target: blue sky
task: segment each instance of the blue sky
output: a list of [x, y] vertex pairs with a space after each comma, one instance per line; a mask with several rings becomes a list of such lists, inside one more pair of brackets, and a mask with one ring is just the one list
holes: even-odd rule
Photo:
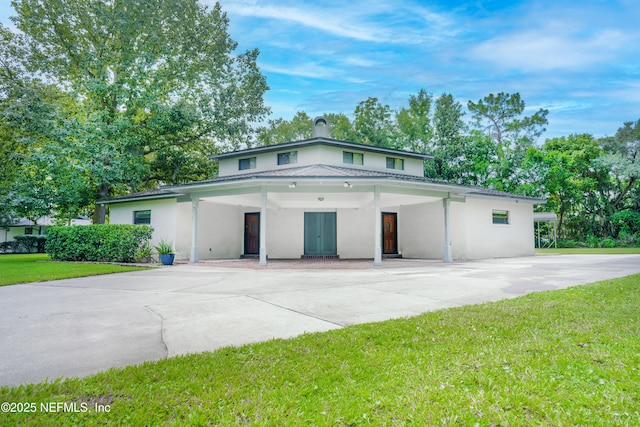
[[[539, 108], [549, 109], [549, 124], [543, 138], [579, 133], [590, 133], [596, 136], [612, 135], [626, 121], [640, 120], [640, 3], [636, 0], [599, 1], [593, 0], [483, 1], [354, 0], [350, 1], [266, 0], [220, 0], [230, 20], [230, 34], [239, 44], [239, 50], [260, 48], [259, 65], [270, 87], [264, 101], [272, 108], [272, 117], [291, 118], [298, 110], [305, 110], [311, 117], [325, 113], [344, 113], [351, 118], [358, 102], [374, 96], [395, 109], [407, 105], [408, 98], [423, 88], [437, 96], [444, 92], [450, 93], [465, 106], [468, 100], [477, 101], [490, 93], [519, 91], [531, 114]], [[0, 7], [0, 22], [6, 25], [13, 10], [3, 3]]]

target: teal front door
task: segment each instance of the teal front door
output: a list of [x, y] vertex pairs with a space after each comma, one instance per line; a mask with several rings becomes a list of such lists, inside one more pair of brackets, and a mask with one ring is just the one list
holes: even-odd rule
[[304, 212], [304, 255], [337, 255], [336, 213], [335, 212]]

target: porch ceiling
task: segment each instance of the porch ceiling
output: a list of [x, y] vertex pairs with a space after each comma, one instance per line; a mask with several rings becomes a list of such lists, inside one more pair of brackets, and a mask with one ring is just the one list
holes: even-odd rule
[[[374, 195], [372, 191], [360, 191], [349, 189], [342, 191], [331, 191], [327, 189], [324, 191], [289, 191], [267, 192], [267, 207], [272, 208], [326, 209], [349, 208], [363, 208], [374, 203]], [[380, 207], [402, 206], [441, 201], [440, 197], [380, 192]], [[246, 194], [200, 197], [201, 201], [236, 206], [261, 207], [261, 192]]]

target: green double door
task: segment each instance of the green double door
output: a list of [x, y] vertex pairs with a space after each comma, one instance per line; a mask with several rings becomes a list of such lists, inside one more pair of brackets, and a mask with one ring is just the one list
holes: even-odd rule
[[336, 212], [304, 212], [304, 255], [337, 255]]

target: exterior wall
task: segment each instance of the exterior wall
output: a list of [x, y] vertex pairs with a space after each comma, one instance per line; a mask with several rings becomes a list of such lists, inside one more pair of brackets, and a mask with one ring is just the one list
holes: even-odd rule
[[[200, 201], [198, 212], [198, 255], [200, 260], [239, 258], [243, 251], [244, 229], [244, 212], [256, 212], [255, 208], [244, 208]], [[176, 258], [182, 260], [189, 259], [191, 251], [192, 237], [192, 202], [178, 202], [177, 211], [177, 225]]]
[[[467, 197], [465, 202], [450, 202], [450, 227], [453, 258], [458, 260], [524, 256], [534, 255], [532, 205], [527, 203], [496, 199], [472, 198]], [[399, 249], [405, 258], [429, 258], [442, 259], [444, 250], [444, 209], [441, 201], [423, 204], [401, 207], [398, 221], [399, 239]], [[492, 224], [492, 210], [509, 210], [510, 225]]]
[[398, 240], [399, 252], [406, 258], [427, 258], [440, 259], [443, 257], [444, 239], [444, 214], [442, 202], [439, 200], [435, 202], [419, 204], [400, 207], [398, 215]]
[[266, 236], [267, 240], [266, 244], [268, 257], [274, 259], [284, 258], [285, 259], [292, 259], [299, 258], [304, 252], [304, 209], [267, 209], [267, 223]]
[[343, 259], [366, 258], [373, 258], [374, 244], [374, 237], [372, 233], [374, 226], [374, 209], [267, 209], [267, 249], [268, 257], [274, 259], [299, 259], [304, 253], [304, 212], [336, 212], [337, 243], [337, 254]]
[[[533, 206], [528, 203], [496, 199], [467, 197], [465, 202], [450, 202], [452, 252], [454, 259], [477, 259], [534, 255], [533, 226]], [[375, 217], [373, 206], [363, 208], [315, 209], [267, 209], [267, 250], [269, 258], [298, 259], [304, 252], [304, 212], [336, 211], [337, 243], [337, 253], [343, 259], [373, 258]], [[214, 259], [239, 258], [244, 252], [244, 213], [261, 211], [255, 207], [239, 207], [201, 201], [198, 214], [198, 253], [201, 260]], [[433, 202], [397, 207], [384, 207], [383, 212], [398, 212], [398, 251], [406, 258], [442, 259], [444, 243], [444, 212], [442, 200]], [[164, 238], [174, 242], [177, 259], [188, 259], [190, 254], [192, 206], [191, 202], [178, 202], [174, 199], [165, 199], [116, 204], [111, 206], [110, 223], [133, 224], [133, 211], [151, 209], [151, 224], [154, 228], [153, 244]], [[509, 224], [492, 224], [492, 210], [505, 210], [509, 212]], [[13, 229], [7, 233], [10, 239], [16, 234]], [[24, 234], [24, 227], [17, 227], [18, 234]]]
[[[267, 209], [267, 217], [266, 242], [268, 257], [272, 259], [299, 259], [304, 253], [304, 211], [321, 212], [336, 212], [337, 228], [337, 253], [343, 259], [364, 258], [373, 258], [374, 244], [374, 209], [328, 209], [324, 210], [286, 209]], [[246, 207], [242, 208], [205, 202], [201, 201], [198, 214], [198, 253], [201, 260], [214, 259], [239, 258], [244, 252], [244, 212], [260, 212], [257, 208]], [[184, 202], [177, 205], [176, 259], [188, 259], [191, 248], [191, 202]]]
[[[313, 145], [307, 147], [286, 149], [255, 155], [250, 154], [229, 158], [221, 159], [219, 163], [219, 177], [243, 173], [258, 172], [301, 166], [320, 164], [351, 167], [418, 176], [424, 176], [423, 161], [419, 159], [405, 158], [400, 155], [396, 156], [405, 159], [404, 170], [386, 169], [386, 158], [392, 155], [380, 154], [348, 148], [334, 147], [322, 145]], [[356, 153], [363, 153], [363, 165], [343, 164], [343, 151], [348, 151]], [[297, 151], [297, 163], [277, 165], [277, 154], [291, 151]], [[256, 156], [256, 169], [239, 170], [239, 159], [247, 158]]]
[[175, 198], [164, 199], [114, 204], [110, 206], [109, 222], [113, 224], [133, 224], [134, 211], [147, 210], [151, 211], [151, 225], [154, 229], [152, 239], [152, 245], [157, 244], [162, 239], [174, 242], [174, 249], [177, 245], [176, 238], [177, 204]]
[[375, 236], [373, 232], [375, 227], [375, 211], [372, 207], [359, 209], [338, 209], [337, 216], [337, 252], [340, 257], [346, 259], [370, 259], [374, 257]]
[[[535, 254], [534, 237], [533, 206], [528, 203], [504, 200], [479, 198], [467, 198], [466, 225], [468, 231], [466, 249], [468, 259], [476, 259], [502, 257], [531, 256]], [[492, 224], [492, 211], [494, 210], [505, 210], [509, 212], [509, 224]]]

